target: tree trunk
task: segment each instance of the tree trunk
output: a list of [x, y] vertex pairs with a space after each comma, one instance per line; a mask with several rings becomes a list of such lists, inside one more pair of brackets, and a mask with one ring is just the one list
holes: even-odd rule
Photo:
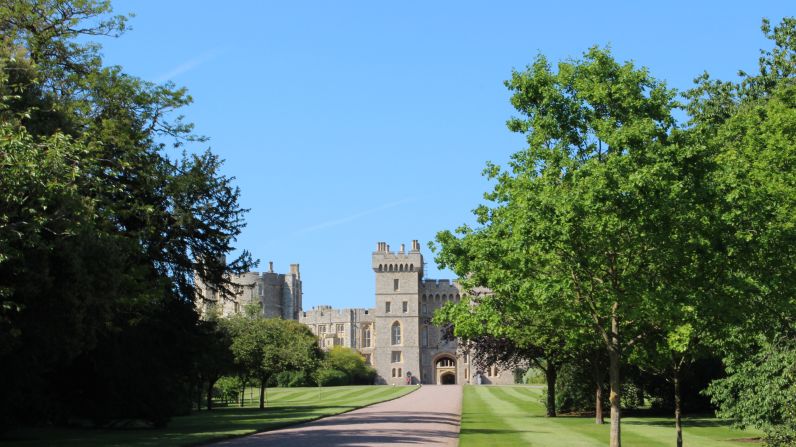
[[616, 312], [617, 304], [614, 304], [613, 314], [611, 321], [612, 330], [611, 331], [609, 347], [609, 373], [611, 410], [610, 447], [621, 447], [621, 434], [620, 430], [621, 406], [621, 392], [620, 387], [621, 383], [620, 374], [619, 330], [619, 324]]
[[595, 354], [591, 362], [592, 364], [592, 375], [595, 386], [595, 424], [604, 424], [604, 420], [602, 402], [602, 396], [603, 374], [600, 369], [599, 358], [599, 352], [595, 350]]
[[202, 388], [203, 390], [203, 380], [200, 379], [198, 383], [196, 391], [196, 395], [197, 411], [201, 411], [201, 407], [203, 394]]
[[602, 384], [598, 381], [595, 385], [595, 423], [600, 425], [604, 424], [604, 420], [602, 404]]
[[265, 406], [265, 395], [266, 379], [261, 379], [260, 384], [260, 393], [259, 408], [264, 410]]
[[681, 416], [681, 401], [680, 378], [679, 370], [675, 369], [673, 377], [674, 387], [675, 416], [676, 437], [677, 437], [676, 443], [677, 447], [682, 447], [683, 443], [682, 435]]
[[547, 386], [547, 417], [556, 417], [556, 391], [555, 391], [557, 376], [557, 370], [555, 364], [548, 361], [545, 371]]
[[243, 381], [244, 385], [242, 385], [240, 396], [240, 407], [244, 407], [245, 395], [245, 390], [246, 388], [245, 381]]
[[212, 392], [215, 384], [218, 379], [216, 378], [217, 379], [209, 380], [208, 382], [207, 393], [206, 404], [207, 410], [212, 410]]

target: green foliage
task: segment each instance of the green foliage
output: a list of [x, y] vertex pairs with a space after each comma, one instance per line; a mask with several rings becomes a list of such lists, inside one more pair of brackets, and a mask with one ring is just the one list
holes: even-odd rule
[[323, 364], [323, 369], [328, 370], [336, 370], [342, 372], [346, 378], [344, 383], [336, 383], [339, 385], [360, 385], [373, 384], [376, 373], [375, 369], [370, 366], [366, 363], [364, 358], [360, 353], [353, 349], [340, 346], [335, 346], [329, 351]]
[[0, 396], [0, 425], [26, 421], [60, 422], [76, 416], [98, 419], [136, 417], [162, 424], [172, 415], [182, 412], [207, 373], [208, 360], [197, 348], [206, 331], [199, 326], [193, 305], [196, 275], [206, 284], [223, 289], [229, 285], [229, 273], [244, 271], [254, 264], [246, 251], [228, 264], [221, 261], [244, 226], [237, 188], [220, 171], [221, 161], [209, 151], [168, 158], [164, 142], [172, 141], [175, 146], [204, 140], [192, 134], [192, 126], [173, 113], [192, 102], [185, 90], [169, 85], [156, 85], [125, 74], [120, 67], [103, 67], [98, 45], [86, 38], [118, 35], [126, 29], [126, 16], [110, 16], [110, 2], [94, 0], [9, 0], [0, 9], [0, 257], [0, 365], [0, 379], [9, 390]]
[[271, 319], [262, 318], [252, 315], [242, 315], [238, 314], [223, 321], [232, 337], [231, 350], [237, 372], [243, 383], [250, 379], [258, 379], [261, 389], [260, 407], [265, 408], [265, 388], [269, 381], [278, 374], [288, 371], [302, 371], [307, 372], [315, 370], [324, 356], [317, 343], [317, 339], [307, 326], [293, 320]]
[[331, 368], [320, 368], [315, 373], [316, 380], [319, 386], [340, 386], [349, 384], [349, 376], [343, 371]]
[[722, 417], [732, 418], [739, 427], [749, 426], [762, 429], [767, 433], [767, 444], [777, 446], [789, 446], [796, 445], [796, 341], [792, 338], [781, 338], [772, 343], [762, 339], [752, 355], [732, 355], [726, 359], [728, 376], [713, 382], [706, 391], [712, 401], [718, 408], [718, 414]]

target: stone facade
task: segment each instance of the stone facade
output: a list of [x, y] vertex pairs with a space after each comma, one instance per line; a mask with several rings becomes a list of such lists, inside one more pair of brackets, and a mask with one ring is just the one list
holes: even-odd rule
[[269, 261], [269, 271], [261, 273], [249, 272], [238, 275], [234, 275], [231, 279], [235, 286], [232, 295], [222, 295], [212, 288], [205, 286], [197, 279], [197, 288], [200, 292], [202, 298], [196, 303], [202, 316], [214, 312], [221, 316], [227, 316], [244, 311], [244, 307], [252, 304], [259, 305], [261, 315], [267, 318], [278, 318], [298, 320], [302, 307], [302, 283], [298, 264], [291, 264], [289, 273], [281, 274], [273, 272], [273, 263]]
[[300, 313], [299, 321], [309, 326], [320, 339], [321, 346], [327, 349], [337, 345], [359, 350], [377, 371], [377, 383], [390, 384], [422, 383], [427, 384], [456, 383], [476, 383], [480, 374], [481, 383], [514, 384], [513, 372], [490, 367], [485, 371], [472, 371], [467, 353], [458, 354], [456, 341], [448, 342], [442, 340], [440, 328], [430, 324], [434, 311], [446, 302], [460, 300], [462, 292], [456, 281], [425, 279], [423, 269], [424, 263], [419, 244], [415, 239], [407, 253], [402, 244], [398, 252], [392, 252], [386, 243], [380, 242], [372, 256], [372, 266], [375, 276], [375, 309], [334, 309], [329, 306], [318, 306], [309, 311]]

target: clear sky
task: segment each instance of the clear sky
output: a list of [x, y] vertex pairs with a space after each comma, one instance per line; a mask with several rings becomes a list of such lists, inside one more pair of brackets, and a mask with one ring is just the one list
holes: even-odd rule
[[271, 259], [279, 272], [287, 272], [291, 263], [300, 263], [304, 289], [304, 309], [323, 303], [339, 307], [372, 307], [374, 300], [374, 281], [369, 258], [378, 241], [388, 242], [393, 250], [418, 238], [426, 256], [428, 278], [450, 278], [452, 273], [438, 270], [426, 245], [438, 231], [473, 222], [471, 210], [480, 203], [489, 184], [479, 176], [487, 160], [501, 164], [524, 146], [524, 137], [509, 133], [504, 122], [513, 114], [503, 82], [514, 68], [522, 69], [540, 52], [553, 61], [581, 55], [590, 45], [610, 45], [616, 57], [649, 67], [653, 75], [679, 89], [688, 89], [694, 77], [706, 70], [716, 78], [733, 79], [738, 69], [755, 70], [759, 49], [768, 46], [759, 29], [762, 16], [777, 22], [785, 15], [796, 13], [793, 1], [778, 1], [555, 2], [309, 1], [115, 1], [115, 12], [135, 12], [131, 31], [118, 39], [102, 39], [106, 63], [122, 65], [128, 73], [156, 82], [172, 81], [188, 88], [196, 102], [183, 112], [201, 134], [209, 136], [211, 149], [226, 160], [225, 173], [238, 179], [243, 207], [250, 208], [247, 227], [236, 245], [250, 250], [265, 270]]

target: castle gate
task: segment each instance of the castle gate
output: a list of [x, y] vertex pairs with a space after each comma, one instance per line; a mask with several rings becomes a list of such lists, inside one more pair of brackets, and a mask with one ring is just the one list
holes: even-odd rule
[[456, 362], [451, 356], [444, 356], [439, 358], [438, 358], [434, 364], [434, 374], [437, 384], [447, 385], [452, 384], [456, 384]]

